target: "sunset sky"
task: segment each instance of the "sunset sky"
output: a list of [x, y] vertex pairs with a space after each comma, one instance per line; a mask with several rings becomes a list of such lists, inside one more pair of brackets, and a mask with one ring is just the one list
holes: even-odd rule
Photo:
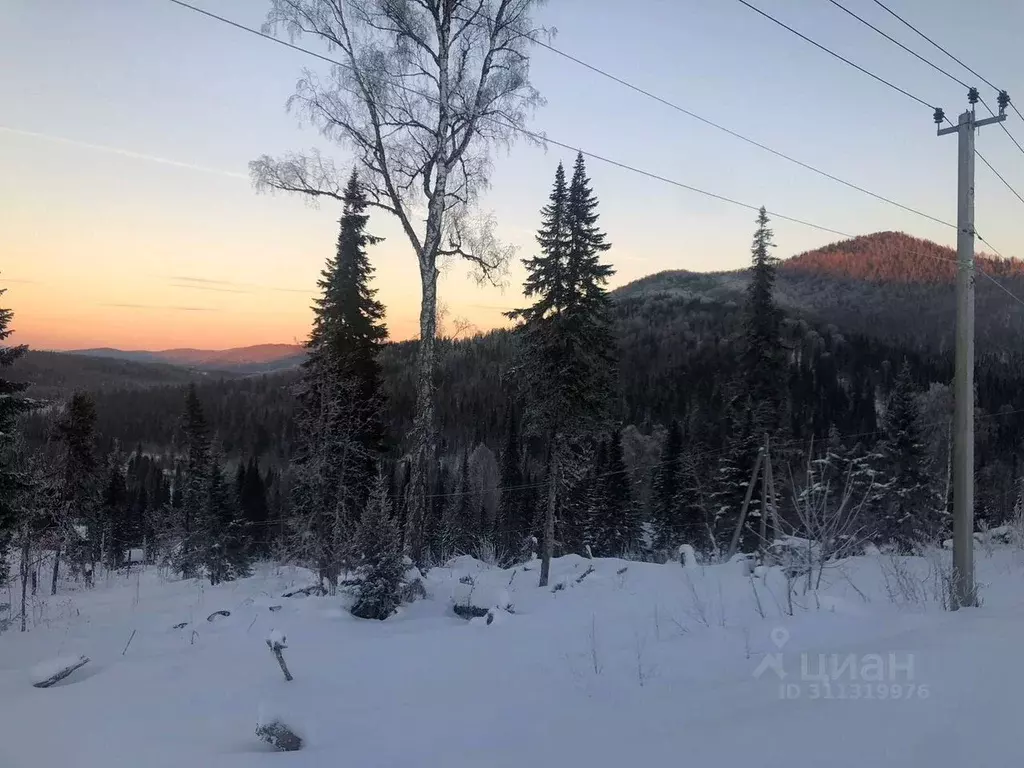
[[[0, 285], [15, 313], [16, 340], [50, 350], [99, 346], [158, 349], [182, 346], [216, 348], [301, 340], [307, 335], [316, 276], [333, 249], [339, 212], [333, 204], [312, 207], [295, 197], [257, 195], [248, 180], [247, 162], [261, 154], [321, 147], [343, 164], [347, 157], [283, 109], [303, 66], [322, 71], [327, 65], [160, 0], [3, 0], [0, 23]], [[551, 0], [537, 18], [558, 31], [554, 45], [707, 117], [829, 172], [947, 220], [955, 220], [956, 138], [936, 138], [929, 111], [827, 56], [732, 0]], [[548, 101], [530, 124], [558, 141], [723, 195], [853, 234], [893, 228], [952, 245], [955, 232], [813, 175], [645, 98], [540, 48], [533, 53], [532, 79]], [[593, 160], [588, 162], [619, 285], [656, 271], [732, 269], [746, 264], [754, 213]], [[1019, 58], [1024, 6], [1019, 0], [894, 0], [891, 5], [1024, 105], [1024, 69]], [[866, 29], [824, 0], [752, 0], [760, 7], [945, 110], [954, 121], [967, 102], [963, 89]], [[484, 209], [495, 212], [501, 234], [528, 256], [556, 163], [572, 161], [572, 152], [519, 145], [497, 157]], [[377, 212], [369, 228], [387, 239], [370, 252], [393, 338], [415, 336], [420, 284], [411, 249], [394, 221]], [[516, 262], [505, 288], [477, 287], [457, 263], [444, 274], [440, 296], [451, 312], [483, 330], [502, 323], [501, 311], [519, 303], [523, 271]], [[979, 162], [976, 228], [1006, 255], [1024, 255], [1021, 203]], [[997, 127], [983, 129], [977, 147], [1024, 194], [1024, 157]], [[844, 4], [971, 83], [973, 79], [867, 0], [844, 0]], [[837, 238], [796, 224], [775, 221], [778, 255], [787, 256]], [[196, 4], [251, 26], [260, 26], [268, 4], [257, 0], [194, 0]], [[1024, 144], [1024, 124], [1013, 114], [1006, 125]]]

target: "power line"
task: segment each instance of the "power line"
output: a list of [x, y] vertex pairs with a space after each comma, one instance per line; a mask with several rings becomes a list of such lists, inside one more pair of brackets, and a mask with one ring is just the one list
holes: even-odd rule
[[542, 41], [537, 40], [536, 44], [562, 57], [649, 98], [740, 140], [812, 172], [881, 201], [932, 221], [955, 229], [956, 225], [845, 180], [775, 149], [715, 122], [613, 74]]
[[[740, 3], [796, 35], [823, 51], [839, 59], [867, 75], [912, 99], [917, 102], [930, 107], [931, 105], [914, 95], [856, 64], [803, 34], [749, 3], [747, 0], [738, 0]], [[1009, 190], [1024, 204], [1024, 199], [1013, 187], [981, 154], [976, 152], [978, 156], [996, 175]], [[900, 17], [897, 16], [903, 23], [911, 27], [912, 29], [948, 55], [992, 87], [990, 82], [983, 78], [950, 54], [933, 41]], [[874, 29], [906, 50], [910, 50], [903, 45], [872, 25], [867, 25]], [[1008, 130], [1003, 125], [1003, 128], [1014, 142], [1016, 144], [1016, 140], [1010, 135]], [[874, 1], [887, 10], [889, 9], [877, 0]], [[836, 6], [845, 9], [845, 8], [832, 0]], [[850, 13], [860, 20], [860, 17]], [[957, 82], [961, 82], [958, 79], [954, 78]], [[896, 14], [890, 10], [890, 13]], [[864, 23], [867, 24], [866, 20]]]
[[[980, 268], [978, 270], [981, 274], [1004, 292], [1020, 305], [1024, 307], [1024, 301], [1007, 288], [1000, 281]], [[1005, 259], [1001, 252], [990, 243], [975, 230], [975, 236], [995, 253], [1000, 259]]]
[[935, 109], [934, 105], [924, 100], [848, 59], [814, 40], [755, 6], [745, 0], [737, 0], [743, 5], [776, 24], [792, 33], [821, 50], [894, 90], [930, 109]]
[[[519, 132], [540, 142], [547, 142], [571, 151], [577, 151], [585, 156], [638, 174], [643, 176], [747, 209], [757, 211], [760, 207], [680, 182], [592, 152], [586, 151], [536, 132], [506, 123], [501, 123], [490, 117], [490, 121]], [[346, 69], [351, 69], [350, 65], [322, 55], [241, 24], [180, 0], [170, 0], [170, 2], [241, 30]], [[549, 46], [543, 45], [558, 53], [646, 95], [766, 150], [783, 156], [768, 147], [718, 125], [599, 69]], [[774, 217], [847, 238], [854, 238], [851, 234], [772, 211], [767, 211]], [[811, 167], [784, 155], [788, 159], [847, 185], [945, 225], [955, 226], [882, 197]], [[981, 154], [977, 153], [986, 165], [1024, 202], [1023, 198], [1012, 188]], [[423, 98], [432, 99], [429, 95], [404, 86], [397, 86], [402, 90], [410, 92]], [[1000, 284], [1001, 288], [1020, 302], [1020, 300]], [[746, 0], [738, 0], [746, 5]]]
[[916, 27], [879, 0], [873, 0], [876, 4], [899, 21], [972, 74], [981, 80], [995, 90], [1000, 90], [987, 79], [970, 67]]
[[[515, 127], [520, 132], [536, 140], [547, 142], [571, 151], [576, 151], [587, 157], [678, 187], [747, 209], [754, 211], [759, 211], [761, 206], [745, 203], [729, 197], [701, 189], [606, 157], [601, 155], [574, 147], [570, 145], [553, 139], [543, 134], [535, 133], [523, 128]], [[847, 238], [853, 238], [851, 234], [794, 217], [789, 216], [773, 211], [765, 211], [773, 217], [841, 236]]]
[[975, 154], [996, 176], [1017, 198], [1020, 202], [1024, 203], [1024, 198], [1016, 190], [995, 168], [981, 153], [975, 150]]
[[271, 41], [292, 49], [315, 57], [325, 62], [348, 68], [350, 68], [341, 62], [335, 60], [258, 30], [239, 23], [199, 7], [190, 4], [181, 0], [169, 0], [170, 2], [241, 30]]
[[836, 0], [827, 0], [832, 4], [858, 21], [867, 26], [894, 44], [940, 73], [956, 82], [965, 88], [971, 88], [968, 84], [953, 75], [908, 47], [865, 19], [841, 4]]
[[[759, 211], [761, 206], [747, 203], [693, 186], [580, 148], [552, 138], [544, 134], [531, 131], [522, 127], [487, 116], [479, 118], [504, 128], [513, 130], [543, 143], [550, 143], [568, 150], [578, 152], [587, 157], [696, 193], [754, 211]], [[226, 18], [188, 3], [183, 0], [168, 0], [176, 5], [196, 12], [241, 30], [292, 49], [315, 57], [321, 60], [348, 70], [352, 69], [351, 65], [323, 55]], [[848, 233], [774, 211], [766, 211], [773, 217], [847, 238], [853, 237]], [[437, 101], [430, 95], [402, 85], [395, 85], [396, 88], [428, 100]]]
[[[1005, 122], [1000, 122], [999, 125], [1005, 133], [1016, 146], [1018, 150], [1024, 154], [1024, 148], [1005, 126]], [[991, 116], [995, 117], [995, 113], [989, 106], [985, 100], [979, 96], [979, 99]]]
[[[873, 0], [876, 4], [936, 48], [993, 89], [997, 91], [1001, 90], [988, 79], [984, 77], [916, 27], [879, 0]], [[1023, 154], [1024, 148], [1002, 123], [999, 123], [1003, 130]], [[1024, 115], [1011, 101], [1010, 106], [1023, 121]], [[966, 85], [957, 78], [952, 78], [962, 85]], [[985, 108], [994, 115], [986, 103]], [[829, 1], [838, 5], [834, 0]], [[896, 43], [907, 50], [903, 45]], [[944, 72], [936, 66], [932, 66]]]

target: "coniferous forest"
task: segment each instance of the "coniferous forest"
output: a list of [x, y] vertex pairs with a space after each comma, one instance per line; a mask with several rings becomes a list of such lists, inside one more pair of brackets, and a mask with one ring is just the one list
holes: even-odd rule
[[[162, 383], [29, 390], [17, 375], [0, 380], [0, 547], [18, 553], [21, 589], [57, 589], [57, 568], [65, 567], [89, 584], [97, 567], [128, 568], [145, 561], [215, 584], [246, 575], [257, 558], [302, 564], [319, 574], [323, 590], [356, 589], [358, 616], [384, 619], [394, 610], [408, 561], [427, 567], [464, 552], [506, 563], [541, 556], [543, 585], [551, 557], [567, 553], [666, 560], [688, 545], [708, 561], [739, 551], [766, 551], [788, 536], [819, 537], [822, 519], [835, 521], [834, 549], [874, 546], [905, 552], [950, 536], [952, 360], [942, 333], [910, 325], [871, 333], [870, 323], [847, 319], [843, 302], [821, 295], [811, 307], [791, 301], [801, 285], [834, 293], [837, 275], [880, 306], [903, 300], [910, 289], [942, 305], [951, 275], [920, 255], [923, 242], [884, 234], [780, 262], [765, 209], [751, 223], [750, 269], [725, 281], [690, 273], [662, 273], [610, 292], [615, 238], [601, 226], [601, 202], [580, 155], [568, 174], [560, 163], [539, 217], [535, 248], [525, 258], [524, 306], [508, 313], [513, 327], [461, 339], [438, 334], [434, 413], [438, 438], [427, 465], [424, 515], [409, 515], [417, 396], [416, 342], [390, 342], [374, 287], [372, 210], [355, 173], [345, 187], [336, 248], [322, 271], [305, 361], [298, 369], [253, 376], [189, 376]], [[976, 401], [976, 517], [980, 526], [998, 526], [1021, 502], [1024, 359], [995, 335], [980, 347]], [[50, 577], [32, 572], [33, 553], [56, 552]], [[24, 347], [7, 346], [0, 356], [5, 371], [17, 373]], [[0, 313], [2, 339], [11, 334], [12, 310]], [[1009, 278], [1017, 266], [1000, 265]]]

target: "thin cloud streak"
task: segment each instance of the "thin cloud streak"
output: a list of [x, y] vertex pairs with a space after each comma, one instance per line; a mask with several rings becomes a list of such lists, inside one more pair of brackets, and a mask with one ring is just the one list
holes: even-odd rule
[[224, 293], [247, 294], [251, 294], [253, 291], [239, 288], [232, 288], [209, 285], [205, 285], [182, 283], [170, 283], [171, 287], [182, 289], [208, 291]]
[[174, 287], [183, 287], [206, 288], [214, 291], [214, 286], [219, 287], [223, 286], [222, 290], [227, 290], [227, 287], [235, 287], [239, 292], [252, 293], [252, 289], [277, 292], [298, 293], [309, 295], [315, 291], [303, 288], [292, 288], [272, 286], [266, 286], [252, 283], [237, 281], [213, 279], [191, 276], [183, 276], [175, 275], [167, 278]]
[[104, 152], [138, 160], [143, 160], [165, 165], [249, 181], [249, 176], [246, 174], [198, 165], [110, 146], [95, 144], [74, 139], [0, 125], [0, 132], [8, 133], [96, 151]]
[[208, 307], [165, 305], [139, 304], [131, 303], [104, 303], [99, 306], [118, 308], [156, 310], [166, 310], [190, 312], [215, 312], [220, 310], [216, 308]]
[[187, 276], [170, 276], [168, 280], [175, 281], [193, 283], [208, 285], [237, 286], [248, 285], [234, 281], [219, 280]]

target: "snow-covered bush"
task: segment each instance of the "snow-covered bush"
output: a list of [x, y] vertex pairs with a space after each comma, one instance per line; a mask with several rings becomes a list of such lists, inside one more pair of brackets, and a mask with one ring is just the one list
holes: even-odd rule
[[265, 723], [259, 723], [256, 728], [257, 737], [281, 751], [297, 751], [302, 748], [303, 740], [293, 729], [277, 718]]

